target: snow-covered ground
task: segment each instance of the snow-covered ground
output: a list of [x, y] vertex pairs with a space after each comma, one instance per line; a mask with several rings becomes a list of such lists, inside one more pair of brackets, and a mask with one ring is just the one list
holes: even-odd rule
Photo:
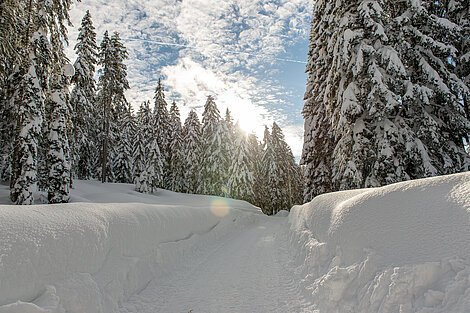
[[[144, 195], [134, 192], [131, 185], [76, 181], [71, 204], [23, 206], [0, 205], [0, 313], [113, 312], [125, 313], [142, 312], [306, 312], [468, 312], [470, 305], [470, 173], [466, 173], [397, 184], [381, 188], [341, 192], [323, 195], [306, 205], [294, 207], [288, 216], [285, 211], [274, 217], [268, 217], [246, 202], [214, 197], [187, 195], [160, 190], [154, 195]], [[0, 202], [7, 203], [7, 186], [0, 186]]]
[[332, 193], [317, 197], [311, 203], [293, 208], [289, 216], [291, 239], [299, 275], [304, 277], [301, 283], [315, 303], [314, 307], [321, 312], [418, 312], [422, 313], [441, 312], [470, 312], [470, 172], [395, 184], [380, 188]]
[[[75, 182], [72, 199], [73, 203], [56, 205], [13, 206], [0, 205], [0, 312], [88, 312], [115, 312], [128, 297], [141, 291], [155, 278], [169, 272], [181, 262], [190, 262], [193, 254], [233, 232], [253, 223], [257, 216], [263, 216], [259, 210], [246, 202], [215, 197], [187, 195], [160, 190], [156, 195], [144, 195], [133, 191], [134, 185], [116, 184], [102, 184], [98, 182]], [[7, 195], [6, 186], [2, 186], [2, 194]]]

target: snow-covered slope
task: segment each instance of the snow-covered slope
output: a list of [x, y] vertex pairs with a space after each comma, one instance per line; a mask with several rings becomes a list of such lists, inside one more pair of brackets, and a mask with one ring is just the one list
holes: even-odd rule
[[308, 291], [319, 312], [427, 312], [470, 312], [470, 173], [459, 174], [400, 183], [380, 188], [339, 192], [322, 195], [307, 204], [293, 208], [289, 217], [291, 242], [300, 274], [304, 278], [301, 283]]
[[[120, 313], [189, 312], [314, 312], [329, 313], [410, 312], [429, 313], [470, 312], [470, 172], [396, 184], [381, 188], [339, 192], [319, 196], [310, 203], [294, 207], [290, 214], [282, 210], [276, 217], [265, 217], [258, 209], [245, 202], [214, 197], [189, 195], [160, 191], [155, 195], [145, 195], [134, 192], [132, 185], [76, 182], [71, 204], [24, 206], [0, 205], [0, 313]], [[0, 186], [0, 201], [6, 202], [6, 186]]]
[[[167, 191], [160, 191], [155, 195], [145, 195], [134, 192], [132, 185], [118, 184], [101, 184], [97, 182], [83, 182], [77, 181], [72, 196], [73, 203], [57, 205], [18, 206], [0, 205], [0, 313], [66, 312], [73, 313], [114, 312], [120, 304], [130, 296], [145, 288], [152, 279], [164, 272], [169, 272], [176, 263], [184, 261], [191, 251], [220, 238], [234, 229], [249, 224], [254, 217], [261, 214], [259, 210], [246, 202], [215, 197], [178, 194]], [[4, 185], [1, 194], [6, 195]]]

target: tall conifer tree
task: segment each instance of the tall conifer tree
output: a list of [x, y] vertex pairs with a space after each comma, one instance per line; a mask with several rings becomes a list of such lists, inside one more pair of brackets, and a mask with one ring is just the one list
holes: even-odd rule
[[120, 40], [119, 33], [115, 32], [110, 39], [107, 30], [100, 45], [100, 63], [101, 67], [100, 72], [99, 83], [98, 102], [100, 114], [100, 122], [102, 131], [101, 138], [101, 178], [102, 182], [113, 181], [114, 177], [113, 165], [111, 161], [115, 158], [116, 153], [115, 149], [117, 140], [117, 136], [125, 136], [117, 131], [119, 126], [117, 122], [120, 115], [129, 110], [129, 105], [126, 100], [124, 92], [129, 86], [127, 79], [127, 68], [124, 62], [128, 56], [126, 49]]
[[234, 127], [233, 140], [233, 148], [228, 175], [228, 185], [230, 197], [249, 201], [253, 199], [253, 186], [254, 180], [252, 172], [250, 170], [250, 153], [247, 141], [244, 133], [237, 124]]
[[230, 196], [230, 189], [229, 182], [230, 172], [230, 168], [233, 162], [232, 162], [235, 157], [236, 151], [235, 141], [237, 136], [241, 130], [236, 128], [239, 127], [234, 125], [230, 110], [227, 108], [226, 110], [225, 119], [221, 121], [221, 130], [222, 137], [221, 141], [222, 147], [222, 152], [226, 160], [226, 163], [222, 165], [224, 167], [223, 170], [226, 174], [224, 185], [223, 188], [226, 196]]
[[295, 159], [291, 150], [287, 143], [280, 127], [274, 121], [271, 136], [271, 143], [275, 150], [275, 159], [280, 171], [279, 175], [282, 180], [283, 190], [284, 188], [283, 201], [280, 203], [283, 203], [284, 209], [289, 210], [295, 204], [302, 204], [303, 180], [301, 176], [300, 167], [295, 163]]
[[[46, 97], [50, 97], [49, 81], [51, 73], [61, 60], [61, 54], [63, 54], [62, 41], [67, 41], [65, 22], [69, 22], [68, 12], [71, 4], [70, 0], [62, 1], [54, 0], [50, 1], [38, 1], [16, 6], [9, 1], [2, 6], [2, 17], [8, 20], [13, 12], [18, 15], [19, 21], [23, 18], [22, 23], [17, 24], [19, 32], [12, 36], [15, 31], [7, 27], [7, 32], [1, 36], [2, 44], [2, 51], [8, 53], [13, 47], [17, 56], [10, 56], [11, 66], [15, 66], [15, 74], [10, 76], [15, 85], [10, 84], [11, 94], [7, 96], [17, 109], [16, 113], [17, 117], [14, 134], [14, 140], [10, 184], [10, 199], [17, 204], [31, 204], [33, 200], [33, 193], [37, 186], [39, 155], [39, 138], [43, 137], [44, 106]], [[5, 46], [5, 38], [12, 41]]]
[[183, 130], [182, 128], [179, 110], [175, 102], [173, 102], [170, 109], [170, 122], [171, 128], [170, 135], [169, 152], [170, 156], [169, 173], [168, 177], [169, 181], [169, 189], [174, 191], [179, 192], [183, 191], [184, 187], [183, 178], [184, 180], [184, 175], [183, 162], [184, 158], [183, 149]]
[[264, 186], [266, 186], [265, 193], [262, 194], [261, 207], [264, 213], [270, 215], [274, 214], [282, 207], [279, 203], [282, 196], [282, 190], [280, 190], [282, 185], [280, 181], [278, 165], [276, 162], [276, 152], [272, 140], [271, 134], [267, 126], [265, 126], [264, 136], [263, 140], [264, 148], [262, 159], [262, 167], [261, 171], [264, 182]]
[[309, 200], [318, 193], [329, 191], [383, 185], [404, 180], [463, 171], [469, 169], [469, 159], [462, 140], [468, 136], [470, 125], [466, 117], [464, 99], [468, 91], [454, 60], [460, 60], [459, 39], [462, 35], [462, 28], [438, 15], [435, 8], [444, 2], [420, 1], [405, 1], [398, 3], [379, 1], [330, 2], [321, 0], [315, 3], [310, 39], [311, 43], [307, 68], [309, 79], [303, 112], [305, 120], [305, 138], [302, 163], [306, 165], [307, 185], [305, 200]]
[[200, 182], [200, 164], [201, 160], [199, 159], [201, 154], [201, 124], [195, 111], [191, 110], [184, 124], [183, 133], [184, 133], [183, 154], [184, 160], [183, 164], [184, 172], [184, 186], [183, 191], [190, 193], [197, 193]]
[[148, 155], [145, 161], [146, 167], [144, 171], [148, 176], [149, 186], [149, 191], [153, 193], [155, 191], [162, 185], [163, 174], [164, 166], [163, 168], [162, 156], [159, 147], [157, 137], [154, 132], [151, 139], [148, 151]]
[[0, 28], [2, 31], [0, 33], [0, 180], [5, 181], [10, 180], [11, 170], [12, 155], [14, 140], [14, 131], [16, 123], [16, 116], [18, 111], [11, 98], [19, 86], [19, 81], [26, 68], [20, 74], [18, 70], [18, 65], [22, 63], [28, 56], [25, 50], [25, 43], [28, 41], [23, 37], [26, 32], [27, 13], [22, 2], [14, 0], [5, 0], [0, 6]]
[[113, 122], [112, 115], [112, 101], [113, 93], [112, 82], [113, 76], [112, 65], [113, 53], [108, 32], [107, 30], [103, 36], [100, 46], [99, 57], [99, 63], [101, 67], [99, 71], [99, 80], [98, 84], [99, 88], [97, 105], [98, 104], [99, 113], [100, 141], [100, 173], [99, 175], [103, 183], [108, 181], [108, 177], [110, 171], [108, 163], [108, 158], [111, 133], [110, 134], [111, 124]]
[[147, 101], [141, 104], [137, 113], [136, 120], [136, 129], [133, 148], [133, 179], [136, 186], [136, 190], [140, 192], [148, 192], [150, 184], [149, 179], [149, 174], [147, 171], [147, 161], [149, 153], [149, 143], [151, 138], [152, 130], [151, 120], [152, 120], [149, 102]]
[[62, 66], [58, 66], [57, 72], [53, 74], [55, 78], [52, 84], [51, 93], [48, 102], [51, 112], [48, 123], [48, 132], [47, 143], [48, 143], [46, 164], [48, 168], [47, 186], [48, 198], [49, 203], [63, 203], [68, 202], [70, 198], [69, 193], [71, 185], [70, 166], [70, 149], [69, 147], [67, 126], [70, 120], [70, 96], [68, 92], [68, 82], [69, 78], [62, 74]]
[[161, 161], [163, 165], [163, 176], [161, 182], [160, 188], [170, 188], [170, 183], [169, 179], [170, 171], [170, 152], [169, 148], [170, 142], [170, 132], [171, 126], [170, 117], [167, 106], [167, 102], [165, 100], [164, 89], [161, 83], [161, 81], [159, 78], [158, 84], [155, 91], [154, 101], [154, 108], [153, 123], [154, 133], [156, 137], [162, 159]]
[[74, 85], [71, 96], [73, 132], [71, 140], [72, 160], [72, 166], [73, 176], [82, 179], [90, 179], [96, 169], [96, 163], [94, 160], [98, 159], [99, 153], [96, 148], [99, 146], [96, 118], [95, 113], [96, 90], [96, 86], [94, 78], [98, 54], [98, 48], [96, 42], [96, 35], [89, 11], [88, 10], [82, 20], [77, 42], [74, 48], [78, 57], [74, 63], [75, 75], [71, 78]]
[[307, 90], [304, 96], [305, 103], [302, 113], [305, 120], [304, 143], [301, 160], [301, 164], [305, 166], [306, 180], [306, 187], [304, 191], [304, 200], [307, 202], [317, 195], [335, 190], [332, 185], [331, 170], [331, 155], [334, 148], [334, 136], [329, 112], [332, 108], [327, 105], [326, 100], [329, 93], [325, 92], [328, 80], [324, 79], [329, 76], [329, 69], [328, 65], [332, 62], [333, 54], [328, 51], [328, 43], [336, 32], [334, 26], [337, 21], [333, 19], [327, 19], [324, 17], [333, 15], [334, 6], [327, 4], [327, 1], [317, 1], [314, 6], [314, 15], [311, 26], [308, 59], [306, 70], [308, 74]]
[[263, 147], [258, 140], [255, 133], [249, 134], [247, 139], [248, 145], [249, 160], [250, 170], [253, 175], [254, 182], [253, 185], [253, 196], [250, 202], [259, 207], [263, 206], [263, 200], [267, 192], [267, 187], [265, 183], [264, 177], [262, 173], [262, 165]]
[[133, 141], [135, 137], [136, 128], [134, 124], [134, 120], [130, 106], [124, 111], [118, 112], [118, 116], [117, 123], [119, 131], [119, 135], [116, 136], [116, 151], [113, 162], [115, 181], [121, 183], [133, 183], [133, 173], [132, 164], [134, 163], [132, 157], [133, 153]]
[[223, 141], [225, 134], [226, 128], [224, 124], [221, 120], [220, 114], [212, 96], [208, 96], [205, 106], [203, 117], [200, 163], [201, 167], [201, 179], [199, 192], [205, 194], [218, 195], [222, 196], [227, 194], [226, 186], [227, 176], [226, 165], [228, 161], [224, 150]]
[[44, 94], [35, 70], [34, 62], [29, 67], [28, 72], [18, 77], [19, 84], [13, 95], [14, 101], [18, 108], [17, 115], [17, 123], [15, 129], [15, 141], [13, 154], [11, 178], [10, 179], [10, 200], [16, 204], [32, 204], [34, 200], [33, 195], [37, 187], [38, 171], [38, 155], [39, 137], [42, 131], [42, 125], [44, 113]]

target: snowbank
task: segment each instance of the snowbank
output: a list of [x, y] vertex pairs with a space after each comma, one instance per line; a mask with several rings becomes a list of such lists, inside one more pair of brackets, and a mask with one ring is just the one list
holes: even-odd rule
[[72, 199], [75, 203], [55, 205], [16, 206], [0, 204], [0, 313], [29, 312], [56, 313], [60, 312], [77, 313], [112, 312], [131, 295], [143, 289], [154, 278], [163, 273], [182, 260], [193, 250], [222, 236], [236, 227], [241, 227], [260, 214], [259, 210], [246, 202], [206, 196], [183, 195], [161, 190], [155, 195], [143, 195], [135, 192], [132, 185], [116, 184], [101, 184], [97, 182], [75, 182]]
[[302, 284], [312, 296], [318, 310], [325, 312], [468, 312], [470, 305], [470, 173], [459, 174], [400, 183], [380, 188], [338, 192], [322, 195], [306, 205], [293, 207], [289, 216], [291, 242], [294, 248], [299, 272], [303, 278]]

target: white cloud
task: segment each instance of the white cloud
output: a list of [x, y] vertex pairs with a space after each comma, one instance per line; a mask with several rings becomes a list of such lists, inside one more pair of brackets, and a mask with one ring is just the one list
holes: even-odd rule
[[[121, 1], [84, 0], [74, 4], [70, 13], [74, 27], [69, 30], [70, 46], [67, 53], [70, 58], [74, 59], [73, 49], [82, 17], [86, 10], [90, 10], [96, 29], [99, 43], [105, 30], [119, 32], [129, 52], [128, 77], [131, 88], [127, 93], [128, 100], [135, 106], [147, 99], [152, 99], [157, 80], [163, 75], [169, 101], [176, 99], [182, 106], [182, 113], [186, 114], [190, 107], [202, 107], [208, 94], [213, 94], [223, 115], [227, 106], [246, 128], [253, 127], [258, 134], [262, 136], [263, 125], [277, 121], [281, 126], [289, 119], [284, 114], [298, 114], [289, 109], [279, 109], [285, 102], [286, 91], [278, 77], [276, 64], [290, 58], [282, 56], [290, 47], [307, 36], [312, 8], [310, 1], [300, 0], [185, 0]], [[285, 132], [294, 151], [298, 151], [298, 135], [289, 135]], [[169, 46], [162, 43], [171, 43], [176, 45]]]
[[185, 117], [190, 109], [195, 109], [201, 115], [203, 110], [202, 109], [208, 95], [213, 95], [223, 117], [226, 109], [229, 108], [235, 120], [239, 120], [241, 127], [248, 132], [254, 131], [261, 137], [264, 129], [264, 124], [271, 124], [274, 120], [274, 115], [264, 107], [253, 103], [248, 94], [247, 89], [253, 88], [253, 84], [248, 80], [233, 80], [228, 76], [205, 69], [202, 65], [187, 57], [179, 60], [177, 65], [164, 67], [162, 71], [166, 78], [165, 82], [169, 89], [177, 92], [176, 96], [181, 100], [180, 104], [182, 116]]

